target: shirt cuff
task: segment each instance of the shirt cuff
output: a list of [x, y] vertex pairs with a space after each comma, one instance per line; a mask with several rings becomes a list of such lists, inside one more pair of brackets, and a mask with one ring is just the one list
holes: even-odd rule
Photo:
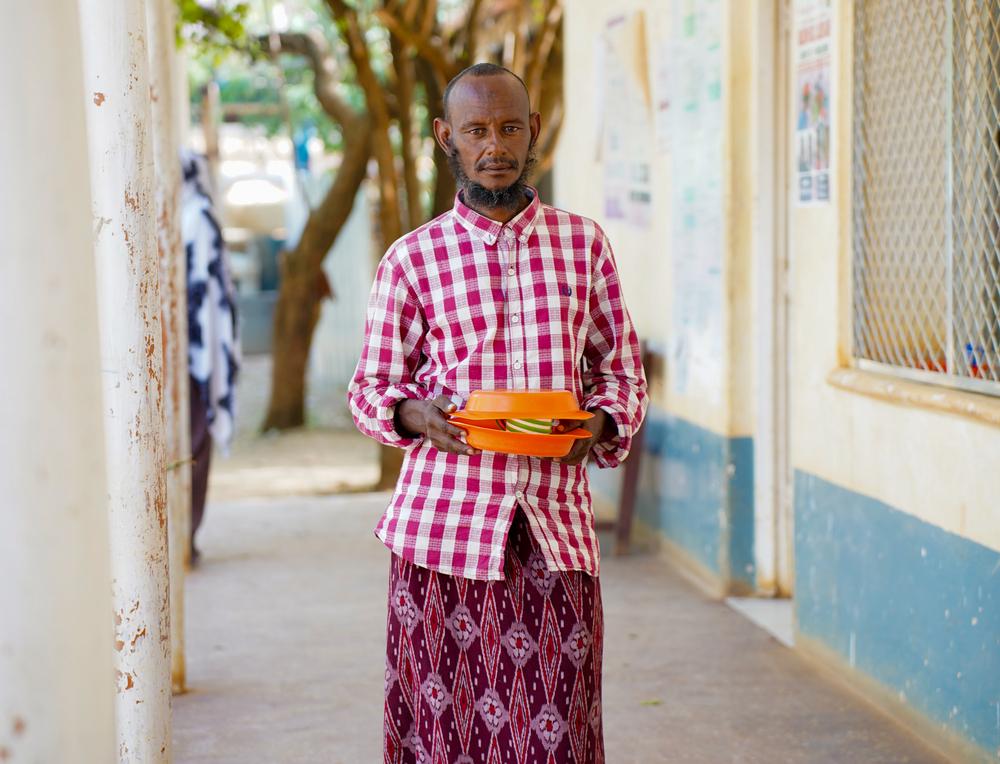
[[581, 405], [582, 409], [592, 411], [596, 409], [602, 410], [613, 420], [617, 433], [608, 439], [600, 440], [592, 447], [591, 456], [598, 468], [613, 468], [619, 466], [628, 455], [632, 438], [632, 430], [630, 418], [624, 407], [612, 398], [605, 396], [596, 395], [585, 398]]
[[398, 404], [405, 400], [426, 400], [430, 393], [420, 384], [397, 384], [387, 388], [375, 413], [379, 431], [385, 444], [407, 449], [421, 442], [424, 437], [422, 433], [411, 438], [400, 434], [396, 427], [395, 415]]

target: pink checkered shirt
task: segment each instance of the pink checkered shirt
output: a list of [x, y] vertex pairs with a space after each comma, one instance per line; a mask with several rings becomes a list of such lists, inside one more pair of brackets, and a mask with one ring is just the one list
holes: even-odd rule
[[380, 263], [368, 306], [366, 342], [347, 397], [358, 429], [381, 443], [405, 448], [404, 462], [394, 494], [374, 532], [388, 548], [408, 561], [446, 574], [476, 579], [502, 579], [505, 541], [517, 505], [523, 509], [550, 570], [579, 570], [598, 575], [599, 553], [585, 463], [572, 466], [548, 459], [484, 452], [471, 456], [439, 451], [426, 437], [405, 438], [394, 427], [394, 407], [403, 399], [432, 399], [444, 393], [461, 409], [471, 391], [501, 389], [573, 390], [583, 409], [605, 409], [618, 428], [614, 437], [594, 445], [589, 456], [600, 467], [615, 467], [627, 456], [632, 436], [643, 417], [648, 399], [637, 338], [624, 303], [611, 248], [601, 228], [594, 221], [542, 204], [533, 190], [531, 203], [506, 225], [486, 218], [456, 199], [454, 208], [395, 242]]

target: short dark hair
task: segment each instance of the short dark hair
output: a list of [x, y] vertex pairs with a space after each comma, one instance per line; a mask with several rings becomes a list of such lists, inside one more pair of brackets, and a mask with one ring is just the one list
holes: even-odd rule
[[[524, 88], [526, 95], [528, 95], [528, 89], [522, 78], [503, 66], [487, 62], [481, 62], [468, 67], [456, 75], [446, 86], [443, 96], [443, 111], [445, 120], [449, 120], [449, 101], [452, 90], [465, 76], [481, 77], [507, 74], [515, 78]], [[530, 94], [529, 96], [529, 111], [530, 109]]]

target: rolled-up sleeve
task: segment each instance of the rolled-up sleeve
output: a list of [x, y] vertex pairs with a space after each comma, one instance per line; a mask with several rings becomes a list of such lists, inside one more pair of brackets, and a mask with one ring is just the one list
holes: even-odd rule
[[408, 448], [419, 442], [422, 436], [413, 438], [402, 436], [395, 428], [395, 411], [397, 404], [406, 399], [427, 399], [428, 390], [414, 380], [425, 334], [425, 324], [419, 302], [404, 273], [396, 249], [391, 249], [380, 263], [368, 304], [364, 345], [358, 365], [348, 389], [348, 403], [356, 426], [363, 433], [386, 445]]
[[584, 396], [581, 405], [586, 410], [603, 409], [615, 423], [616, 434], [595, 444], [591, 455], [599, 468], [617, 467], [628, 455], [633, 435], [643, 420], [648, 402], [646, 381], [641, 361], [640, 345], [624, 301], [612, 250], [603, 232], [598, 227], [592, 250], [592, 284], [589, 302], [589, 326], [584, 350], [585, 366], [583, 377]]

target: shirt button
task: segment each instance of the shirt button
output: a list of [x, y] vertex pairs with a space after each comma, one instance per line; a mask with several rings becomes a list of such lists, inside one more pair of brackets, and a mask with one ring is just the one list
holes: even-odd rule
[[516, 369], [520, 369], [521, 367], [521, 361], [519, 360], [515, 360], [513, 364], [514, 368]]
[[524, 495], [523, 491], [519, 491], [521, 490], [515, 492], [515, 497], [518, 499], [523, 499]]
[[515, 275], [515, 269], [513, 266], [509, 267], [508, 268], [507, 273], [512, 276]]
[[513, 323], [517, 323], [519, 320], [519, 315], [514, 313], [511, 317], [512, 324]]

